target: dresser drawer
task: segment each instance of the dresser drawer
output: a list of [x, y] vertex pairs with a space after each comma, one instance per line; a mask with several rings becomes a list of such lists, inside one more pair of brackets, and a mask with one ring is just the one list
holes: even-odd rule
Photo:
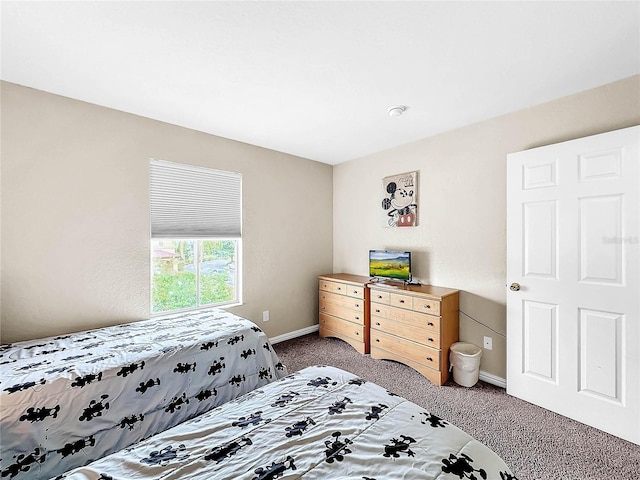
[[390, 300], [389, 304], [393, 306], [410, 309], [412, 308], [413, 300], [413, 296], [409, 295], [394, 293], [390, 293]]
[[337, 317], [359, 324], [364, 325], [364, 315], [363, 311], [354, 310], [338, 305], [321, 301], [319, 307], [319, 312]]
[[319, 284], [320, 290], [330, 292], [341, 294], [346, 294], [346, 285], [342, 283], [329, 281], [321, 280]]
[[372, 316], [371, 321], [371, 328], [382, 332], [412, 340], [412, 341], [438, 349], [440, 348], [440, 336], [439, 332], [422, 327], [418, 327], [405, 323], [398, 322], [384, 318]]
[[383, 304], [389, 304], [390, 298], [390, 293], [388, 292], [384, 292], [380, 291], [372, 290], [371, 295], [371, 302]]
[[365, 295], [364, 296], [365, 287], [350, 285], [346, 284], [348, 285], [345, 285], [345, 293], [350, 297], [361, 299], [364, 299]]
[[323, 291], [319, 291], [319, 300], [320, 304], [325, 303], [329, 303], [337, 305], [364, 313], [365, 302], [363, 299], [355, 298], [338, 294]]
[[381, 317], [399, 322], [405, 323], [418, 328], [423, 328], [435, 332], [440, 332], [441, 318], [436, 316], [424, 314], [410, 310], [384, 305], [377, 304], [371, 306], [371, 316]]
[[360, 299], [365, 299], [365, 287], [344, 283], [322, 280], [320, 280], [319, 285], [320, 291], [325, 291]]
[[394, 336], [380, 332], [376, 330], [371, 330], [371, 345], [393, 353], [402, 357], [437, 370], [440, 368], [440, 351], [436, 349]]
[[389, 305], [381, 304], [372, 304], [371, 307], [371, 316], [375, 316], [387, 318], [391, 318], [392, 310], [392, 309]]
[[364, 343], [365, 338], [364, 325], [357, 325], [351, 322], [322, 313], [319, 314], [319, 325], [321, 330], [326, 329], [343, 335]]
[[433, 300], [422, 299], [418, 297], [413, 297], [412, 306], [413, 311], [435, 315], [440, 315], [441, 310], [439, 301]]

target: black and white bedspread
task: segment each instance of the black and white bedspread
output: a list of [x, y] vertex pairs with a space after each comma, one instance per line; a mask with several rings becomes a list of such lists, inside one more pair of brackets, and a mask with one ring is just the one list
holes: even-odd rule
[[491, 450], [448, 422], [377, 385], [335, 368], [318, 366], [307, 368], [241, 397], [143, 442], [61, 476], [59, 480], [208, 479], [230, 479], [262, 480], [304, 478], [309, 479], [391, 480], [402, 479], [478, 479], [507, 480], [515, 478], [502, 460]]
[[123, 448], [286, 375], [286, 370], [273, 350], [267, 337], [253, 322], [219, 309], [208, 309], [61, 336], [0, 346], [0, 470], [2, 478], [33, 479], [49, 478]]

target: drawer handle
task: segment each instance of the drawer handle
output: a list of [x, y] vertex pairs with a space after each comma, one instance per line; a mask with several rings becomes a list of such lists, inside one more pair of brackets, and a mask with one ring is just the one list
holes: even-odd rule
[[379, 341], [381, 340], [376, 338], [376, 342], [381, 342]]
[[401, 299], [400, 301], [399, 299], [399, 303], [403, 303], [401, 304], [405, 303], [405, 301]]
[[356, 316], [355, 319], [358, 320], [361, 318], [358, 316]]
[[358, 337], [359, 336], [359, 332], [356, 331], [355, 333]]
[[339, 287], [336, 289], [340, 291], [341, 289], [341, 287]]
[[355, 304], [355, 307], [359, 308], [360, 305], [359, 304]]
[[376, 313], [380, 313], [381, 311], [378, 309], [376, 309]]
[[426, 304], [425, 303], [424, 308], [429, 309], [432, 307], [428, 304]]
[[433, 361], [432, 357], [426, 357], [426, 360], [432, 362]]
[[383, 297], [380, 295], [377, 296], [378, 299], [382, 299]]
[[326, 308], [327, 307], [323, 306], [322, 305], [321, 310], [325, 310]]
[[434, 340], [435, 339], [431, 338], [426, 339], [430, 342], [434, 342]]
[[428, 322], [428, 324], [426, 325], [430, 326], [434, 326], [434, 323], [432, 322]]
[[354, 294], [358, 294], [358, 290], [353, 290], [353, 292]]
[[380, 322], [376, 322], [376, 325], [379, 326], [381, 325]]

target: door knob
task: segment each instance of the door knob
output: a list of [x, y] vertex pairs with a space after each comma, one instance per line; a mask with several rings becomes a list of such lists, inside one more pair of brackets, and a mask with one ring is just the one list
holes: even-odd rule
[[515, 282], [510, 285], [510, 290], [515, 291], [519, 291], [520, 289], [520, 284]]

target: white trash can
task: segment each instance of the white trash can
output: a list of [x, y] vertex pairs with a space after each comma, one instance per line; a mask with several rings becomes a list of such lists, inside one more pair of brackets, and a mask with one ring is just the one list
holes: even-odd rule
[[465, 387], [472, 387], [477, 383], [479, 374], [479, 369], [482, 352], [481, 348], [473, 344], [461, 342], [457, 342], [452, 345], [450, 349], [450, 368], [453, 369], [453, 378], [456, 383]]

